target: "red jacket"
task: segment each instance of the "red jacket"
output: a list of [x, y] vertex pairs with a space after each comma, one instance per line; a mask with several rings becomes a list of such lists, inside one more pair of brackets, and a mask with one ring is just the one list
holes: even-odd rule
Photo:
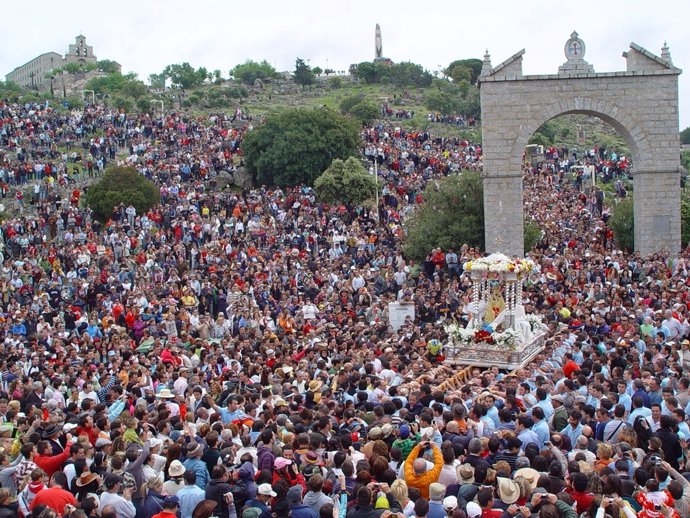
[[70, 455], [70, 448], [68, 447], [61, 454], [55, 455], [44, 455], [38, 454], [33, 458], [34, 463], [46, 473], [50, 477], [57, 471], [61, 470], [62, 465]]
[[588, 511], [591, 505], [594, 495], [590, 493], [584, 492], [572, 491], [570, 494], [572, 498], [576, 504], [576, 510], [578, 515], [587, 511]]
[[82, 435], [87, 436], [91, 445], [94, 447], [99, 434], [99, 430], [93, 427], [78, 427], [76, 430], [76, 437], [84, 436]]

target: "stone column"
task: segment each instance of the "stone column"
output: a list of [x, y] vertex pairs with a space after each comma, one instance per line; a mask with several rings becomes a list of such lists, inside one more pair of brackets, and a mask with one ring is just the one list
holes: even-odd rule
[[680, 171], [662, 172], [650, 172], [633, 170], [634, 192], [634, 230], [635, 248], [644, 258], [654, 253], [666, 251], [674, 256], [679, 253], [681, 246], [680, 191]]
[[524, 257], [523, 200], [523, 193], [522, 174], [513, 174], [490, 175], [483, 177], [485, 228], [485, 248], [488, 253], [494, 253], [498, 252], [511, 256]]

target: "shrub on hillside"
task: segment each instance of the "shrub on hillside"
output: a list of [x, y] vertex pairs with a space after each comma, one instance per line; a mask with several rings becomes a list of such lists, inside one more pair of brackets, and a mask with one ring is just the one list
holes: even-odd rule
[[122, 203], [126, 206], [131, 204], [136, 210], [138, 215], [144, 213], [160, 202], [160, 195], [158, 187], [142, 175], [133, 167], [117, 167], [107, 169], [103, 177], [89, 188], [85, 197], [86, 204], [92, 209], [97, 219], [104, 222], [110, 218], [114, 208]]

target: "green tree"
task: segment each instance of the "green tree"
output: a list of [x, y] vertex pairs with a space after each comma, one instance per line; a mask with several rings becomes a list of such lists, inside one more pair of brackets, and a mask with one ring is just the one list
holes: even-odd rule
[[119, 110], [126, 112], [131, 112], [134, 106], [134, 104], [131, 99], [124, 97], [115, 97], [113, 100], [113, 105]]
[[[468, 117], [472, 117], [479, 120], [481, 114], [481, 110], [479, 90], [476, 86], [468, 86], [468, 89], [465, 95], [460, 98], [458, 106], [458, 112]], [[462, 89], [462, 84], [460, 86]]]
[[320, 198], [327, 203], [343, 203], [349, 206], [359, 206], [366, 200], [371, 198], [375, 195], [377, 186], [374, 177], [365, 169], [360, 160], [350, 156], [347, 160], [335, 159], [327, 169], [315, 180], [314, 186]]
[[364, 99], [364, 95], [353, 95], [344, 98], [340, 103], [340, 107], [341, 113], [345, 114], [349, 114], [351, 110], [355, 105], [359, 103]]
[[382, 73], [384, 69], [383, 65], [377, 63], [369, 62], [362, 62], [357, 65], [355, 76], [359, 79], [366, 81], [367, 84], [374, 84], [379, 83]]
[[245, 63], [236, 65], [230, 72], [231, 76], [245, 84], [249, 85], [253, 85], [256, 79], [264, 81], [272, 79], [279, 75], [273, 66], [265, 60], [257, 62], [248, 59]]
[[[407, 233], [403, 241], [403, 250], [406, 256], [418, 261], [422, 261], [433, 248], [440, 247], [445, 250], [450, 249], [459, 249], [464, 243], [483, 250], [485, 245], [484, 226], [483, 186], [480, 174], [474, 171], [462, 171], [458, 174], [451, 175], [437, 182], [429, 183], [423, 194], [424, 203], [416, 209], [406, 224]], [[543, 232], [538, 223], [532, 220], [524, 220], [524, 248], [526, 252], [530, 251], [542, 240]]]
[[208, 78], [208, 72], [206, 68], [202, 67], [196, 70], [187, 62], [180, 64], [173, 64], [166, 66], [162, 73], [164, 77], [169, 78], [172, 84], [179, 87], [184, 90], [198, 86], [200, 86]]
[[87, 89], [93, 89], [96, 95], [111, 94], [109, 95], [117, 94], [123, 97], [130, 97], [136, 100], [140, 99], [148, 94], [148, 89], [144, 83], [136, 78], [135, 74], [122, 75], [119, 71], [105, 76], [93, 78], [87, 83]]
[[136, 100], [148, 94], [148, 89], [145, 84], [141, 81], [137, 80], [130, 80], [125, 83], [122, 87], [121, 91], [123, 95], [134, 98]]
[[461, 173], [449, 176], [437, 182], [430, 182], [423, 194], [424, 203], [416, 209], [406, 225], [407, 234], [402, 242], [405, 255], [416, 260], [422, 260], [435, 247], [458, 249], [464, 244], [484, 249], [484, 239], [483, 188], [480, 173], [472, 171], [462, 171]]
[[110, 94], [117, 93], [121, 91], [127, 81], [121, 73], [114, 73], [107, 76], [97, 77], [93, 78], [87, 82], [86, 87], [94, 91], [95, 95]]
[[524, 225], [524, 234], [523, 238], [524, 242], [524, 249], [525, 253], [532, 251], [541, 240], [544, 234], [541, 228], [537, 222], [533, 220], [525, 220]]
[[223, 79], [222, 77], [222, 73], [220, 69], [215, 69], [211, 75], [212, 75], [212, 79], [214, 84], [218, 84], [222, 83]]
[[690, 171], [690, 151], [682, 151], [681, 154], [681, 164], [686, 170]]
[[425, 104], [428, 109], [446, 115], [458, 113], [459, 96], [450, 92], [442, 91], [430, 91], [425, 98]]
[[680, 140], [681, 144], [688, 145], [690, 145], [690, 127], [686, 128], [680, 132]]
[[165, 89], [165, 75], [161, 73], [162, 74], [149, 74], [149, 83], [152, 89]]
[[107, 60], [99, 60], [96, 65], [98, 70], [105, 73], [111, 74], [120, 71], [120, 67], [118, 63], [114, 61], [105, 59]]
[[74, 97], [69, 97], [63, 102], [66, 102], [68, 107], [71, 109], [79, 109], [83, 108], [84, 104], [84, 103], [79, 97], [73, 96]]
[[350, 109], [349, 114], [353, 117], [360, 121], [362, 125], [367, 125], [372, 123], [380, 115], [379, 109], [373, 101], [369, 100], [363, 100], [356, 104]]
[[295, 82], [303, 86], [312, 85], [315, 81], [315, 77], [314, 73], [306, 63], [301, 58], [297, 58], [295, 64], [294, 78]]
[[431, 86], [433, 79], [433, 75], [429, 72], [424, 70], [422, 66], [411, 62], [403, 62], [388, 66], [388, 73], [392, 83], [398, 86], [406, 86], [427, 87]]
[[17, 95], [17, 94], [21, 93], [22, 89], [20, 86], [13, 82], [9, 81], [0, 81], [0, 96], [4, 97], [8, 97]]
[[456, 60], [450, 63], [444, 72], [448, 76], [453, 78], [453, 70], [458, 67], [463, 67], [470, 71], [470, 76], [467, 80], [473, 85], [476, 85], [484, 62], [480, 59], [472, 58], [468, 59]]
[[106, 170], [104, 176], [89, 188], [85, 196], [86, 204], [93, 210], [96, 217], [103, 222], [107, 221], [110, 217], [114, 207], [123, 202], [126, 206], [132, 204], [140, 215], [144, 213], [160, 201], [159, 189], [154, 183], [148, 180], [134, 168], [117, 166]]
[[323, 72], [322, 68], [318, 66], [312, 68], [312, 72], [317, 76], [321, 75]]
[[342, 79], [339, 77], [333, 77], [329, 78], [329, 84], [332, 89], [340, 89], [342, 86]]
[[552, 145], [552, 141], [548, 139], [548, 137], [543, 134], [539, 132], [535, 132], [530, 139], [529, 142], [530, 145], [541, 145], [545, 147], [549, 147]]
[[681, 197], [681, 243], [683, 250], [690, 244], [690, 198], [684, 193]]
[[144, 98], [140, 98], [136, 103], [137, 108], [143, 113], [152, 113], [152, 107], [150, 99]]
[[69, 63], [61, 67], [56, 68], [51, 71], [51, 75], [65, 72], [69, 74], [76, 74], [83, 73], [95, 70], [98, 68], [96, 63]]
[[462, 65], [457, 65], [451, 68], [450, 68], [445, 71], [446, 75], [450, 77], [454, 82], [458, 83], [462, 81], [466, 81], [470, 82], [472, 75], [471, 69], [466, 66]]
[[328, 76], [335, 73], [335, 70], [328, 68], [327, 67], [324, 71], [324, 74]]
[[634, 251], [634, 204], [632, 198], [626, 198], [617, 202], [613, 208], [612, 215], [608, 223], [613, 231], [616, 242], [620, 248], [629, 251]]
[[247, 134], [242, 144], [242, 148], [248, 172], [252, 175], [254, 183], [285, 186], [296, 185], [302, 183], [311, 184], [331, 163], [334, 158], [345, 159], [359, 154], [359, 125], [353, 120], [327, 108], [312, 109], [302, 108], [281, 111], [267, 117], [265, 122]]

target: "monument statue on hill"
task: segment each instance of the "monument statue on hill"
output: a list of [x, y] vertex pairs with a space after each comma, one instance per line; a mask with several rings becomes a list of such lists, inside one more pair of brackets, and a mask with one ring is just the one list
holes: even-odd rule
[[375, 59], [379, 59], [383, 57], [382, 52], [382, 42], [381, 29], [379, 24], [377, 22], [375, 30]]

